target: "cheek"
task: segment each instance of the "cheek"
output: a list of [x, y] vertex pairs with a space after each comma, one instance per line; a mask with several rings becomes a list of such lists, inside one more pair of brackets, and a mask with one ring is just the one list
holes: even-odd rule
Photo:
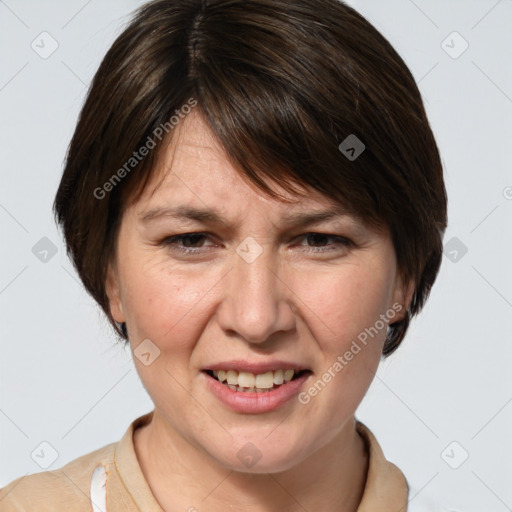
[[[371, 265], [355, 264], [340, 267], [334, 272], [315, 275], [314, 284], [307, 278], [303, 279], [299, 286], [302, 291], [299, 296], [307, 307], [302, 309], [307, 313], [309, 327], [315, 326], [313, 334], [327, 352], [344, 352], [358, 335], [376, 324], [382, 314], [388, 309], [392, 291], [393, 277], [388, 267], [381, 265]], [[385, 337], [386, 330], [379, 321], [379, 337]]]
[[311, 398], [312, 414], [314, 410], [322, 411], [328, 415], [326, 422], [336, 426], [344, 417], [347, 411], [355, 410], [369, 388], [379, 364], [387, 330], [386, 323], [382, 323], [381, 316], [388, 310], [391, 297], [394, 278], [393, 267], [382, 262], [374, 264], [367, 262], [341, 267], [335, 272], [322, 276], [316, 275], [315, 285], [308, 294], [302, 294], [307, 297], [308, 315], [307, 322], [319, 346], [323, 356], [323, 370], [317, 373], [311, 387], [306, 391]]
[[200, 331], [201, 304], [204, 302], [211, 285], [202, 273], [197, 272], [186, 274], [170, 267], [168, 263], [164, 264], [156, 259], [144, 261], [125, 260], [124, 268], [123, 295], [122, 299], [132, 342], [148, 338], [158, 345], [161, 349], [166, 340], [172, 340], [174, 351], [186, 350], [190, 340], [195, 338], [196, 330]]

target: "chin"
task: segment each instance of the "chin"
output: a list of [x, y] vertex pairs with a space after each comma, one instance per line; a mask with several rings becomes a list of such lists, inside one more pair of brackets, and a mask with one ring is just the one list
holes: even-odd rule
[[260, 474], [278, 473], [286, 471], [297, 465], [297, 459], [289, 454], [273, 454], [271, 458], [266, 457], [263, 455], [260, 459], [255, 458], [253, 462], [244, 460], [242, 463], [238, 458], [231, 459], [230, 463], [223, 465], [228, 469], [238, 473], [251, 474], [257, 475]]
[[223, 451], [220, 453], [216, 450], [210, 451], [210, 453], [219, 465], [231, 471], [241, 473], [258, 474], [277, 473], [289, 470], [298, 464], [304, 456], [304, 447], [297, 448], [298, 445], [287, 447], [283, 445], [276, 447], [262, 439], [255, 442], [247, 441], [235, 441], [231, 444], [229, 452]]

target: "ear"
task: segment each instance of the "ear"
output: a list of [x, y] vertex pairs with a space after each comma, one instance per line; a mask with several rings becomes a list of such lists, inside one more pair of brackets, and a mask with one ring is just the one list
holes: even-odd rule
[[110, 311], [112, 316], [116, 322], [121, 323], [126, 321], [122, 306], [119, 276], [115, 264], [109, 263], [107, 274], [105, 289], [109, 301]]
[[409, 307], [414, 291], [414, 281], [415, 280], [411, 279], [407, 282], [404, 281], [401, 275], [398, 272], [395, 281], [395, 285], [394, 289], [392, 302], [391, 306], [398, 304], [402, 307], [400, 308], [397, 317], [392, 321], [394, 322], [399, 321], [403, 319]]

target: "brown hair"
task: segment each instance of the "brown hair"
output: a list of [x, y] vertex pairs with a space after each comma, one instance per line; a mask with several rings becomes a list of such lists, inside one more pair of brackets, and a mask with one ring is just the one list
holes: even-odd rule
[[[170, 119], [192, 100], [239, 172], [271, 197], [279, 197], [262, 178], [266, 178], [297, 194], [294, 183], [310, 187], [343, 204], [370, 225], [389, 227], [396, 254], [398, 268], [405, 282], [413, 278], [416, 287], [405, 318], [389, 326], [382, 355], [392, 354], [405, 336], [411, 317], [421, 310], [439, 271], [442, 255], [442, 239], [447, 221], [447, 200], [440, 157], [417, 86], [407, 66], [387, 40], [355, 10], [336, 0], [154, 0], [141, 7], [108, 51], [94, 77], [68, 150], [64, 172], [54, 203], [54, 213], [63, 230], [68, 252], [87, 290], [99, 304], [120, 336], [127, 340], [126, 325], [119, 326], [112, 318], [105, 286], [108, 265], [114, 254], [120, 219], [126, 204], [139, 198], [154, 169], [161, 141], [155, 134], [172, 131]], [[337, 147], [351, 134], [364, 144], [364, 151], [354, 160]], [[154, 147], [141, 158], [133, 156], [151, 140]]]

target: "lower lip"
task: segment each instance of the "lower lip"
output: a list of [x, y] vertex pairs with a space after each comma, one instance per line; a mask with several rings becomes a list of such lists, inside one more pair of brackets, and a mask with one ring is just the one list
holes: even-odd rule
[[275, 410], [287, 402], [299, 393], [305, 382], [311, 374], [311, 372], [307, 372], [295, 379], [283, 384], [276, 388], [270, 391], [258, 392], [244, 392], [234, 391], [206, 373], [202, 372], [206, 380], [206, 384], [214, 395], [222, 402], [236, 412], [254, 414], [269, 412]]

